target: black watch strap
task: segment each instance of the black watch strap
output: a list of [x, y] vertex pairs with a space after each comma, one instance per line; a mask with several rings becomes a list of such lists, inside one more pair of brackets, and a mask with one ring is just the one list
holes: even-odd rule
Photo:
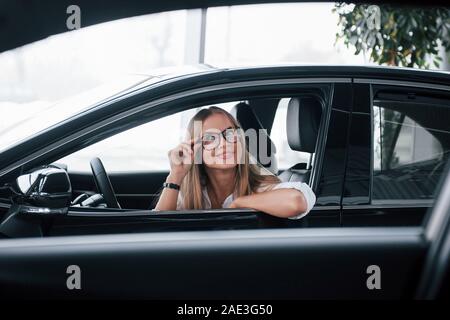
[[164, 182], [163, 185], [164, 188], [169, 188], [177, 190], [180, 190], [180, 186], [179, 185], [174, 183]]

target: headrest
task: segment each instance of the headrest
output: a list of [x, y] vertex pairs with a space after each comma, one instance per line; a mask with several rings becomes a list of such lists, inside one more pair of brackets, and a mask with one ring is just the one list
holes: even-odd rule
[[288, 144], [293, 150], [311, 153], [315, 153], [315, 150], [322, 111], [322, 106], [318, 99], [313, 97], [305, 96], [306, 97], [291, 98], [288, 105], [287, 116], [287, 123], [286, 121], [287, 128]]
[[242, 102], [240, 102], [233, 107], [230, 112], [238, 121], [242, 125], [244, 130], [246, 130], [250, 128], [258, 129], [262, 129], [263, 128], [261, 123], [256, 115], [248, 103]]
[[[247, 131], [248, 129], [252, 129], [256, 130], [257, 143], [255, 152], [258, 152], [252, 156], [256, 158], [258, 162], [271, 171], [276, 174], [278, 170], [276, 163], [276, 159], [275, 154], [277, 149], [267, 133], [266, 129], [265, 129], [249, 104], [242, 102], [234, 106], [230, 112], [238, 121], [242, 127], [243, 131]], [[260, 154], [260, 147], [263, 141], [267, 141], [266, 150], [262, 150]], [[266, 157], [270, 157], [270, 163], [265, 163], [268, 161], [262, 161], [261, 153], [263, 157], [266, 152]], [[249, 152], [253, 153], [252, 151], [250, 147]], [[260, 143], [260, 137], [262, 141]]]

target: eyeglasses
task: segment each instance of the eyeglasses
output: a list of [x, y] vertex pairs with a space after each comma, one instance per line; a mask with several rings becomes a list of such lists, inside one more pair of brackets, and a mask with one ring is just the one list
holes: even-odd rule
[[221, 132], [209, 132], [204, 134], [202, 138], [202, 145], [205, 150], [212, 150], [218, 147], [220, 142], [220, 136], [224, 136], [223, 137], [227, 142], [232, 143], [236, 143], [238, 138], [237, 129], [237, 128], [236, 128], [231, 127], [227, 128]]

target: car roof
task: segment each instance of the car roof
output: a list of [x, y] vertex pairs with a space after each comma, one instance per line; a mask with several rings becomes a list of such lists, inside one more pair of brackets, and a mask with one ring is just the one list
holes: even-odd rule
[[161, 80], [174, 79], [183, 76], [201, 77], [205, 74], [221, 74], [225, 73], [230, 80], [234, 78], [238, 79], [242, 77], [250, 79], [253, 77], [263, 78], [282, 77], [329, 77], [367, 78], [412, 81], [421, 81], [438, 83], [448, 85], [450, 80], [450, 71], [432, 70], [402, 67], [371, 65], [335, 65], [292, 63], [272, 63], [267, 65], [255, 64], [224, 64], [216, 65], [204, 64], [160, 69], [156, 69], [147, 73], [148, 76], [161, 78]]

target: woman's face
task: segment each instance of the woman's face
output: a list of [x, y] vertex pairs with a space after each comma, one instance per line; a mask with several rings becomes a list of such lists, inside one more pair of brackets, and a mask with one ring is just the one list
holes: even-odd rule
[[214, 113], [204, 120], [202, 126], [203, 162], [206, 167], [218, 169], [228, 169], [236, 167], [238, 163], [237, 159], [241, 151], [241, 144], [238, 138], [238, 134], [234, 125], [228, 118], [226, 115], [219, 113]]

